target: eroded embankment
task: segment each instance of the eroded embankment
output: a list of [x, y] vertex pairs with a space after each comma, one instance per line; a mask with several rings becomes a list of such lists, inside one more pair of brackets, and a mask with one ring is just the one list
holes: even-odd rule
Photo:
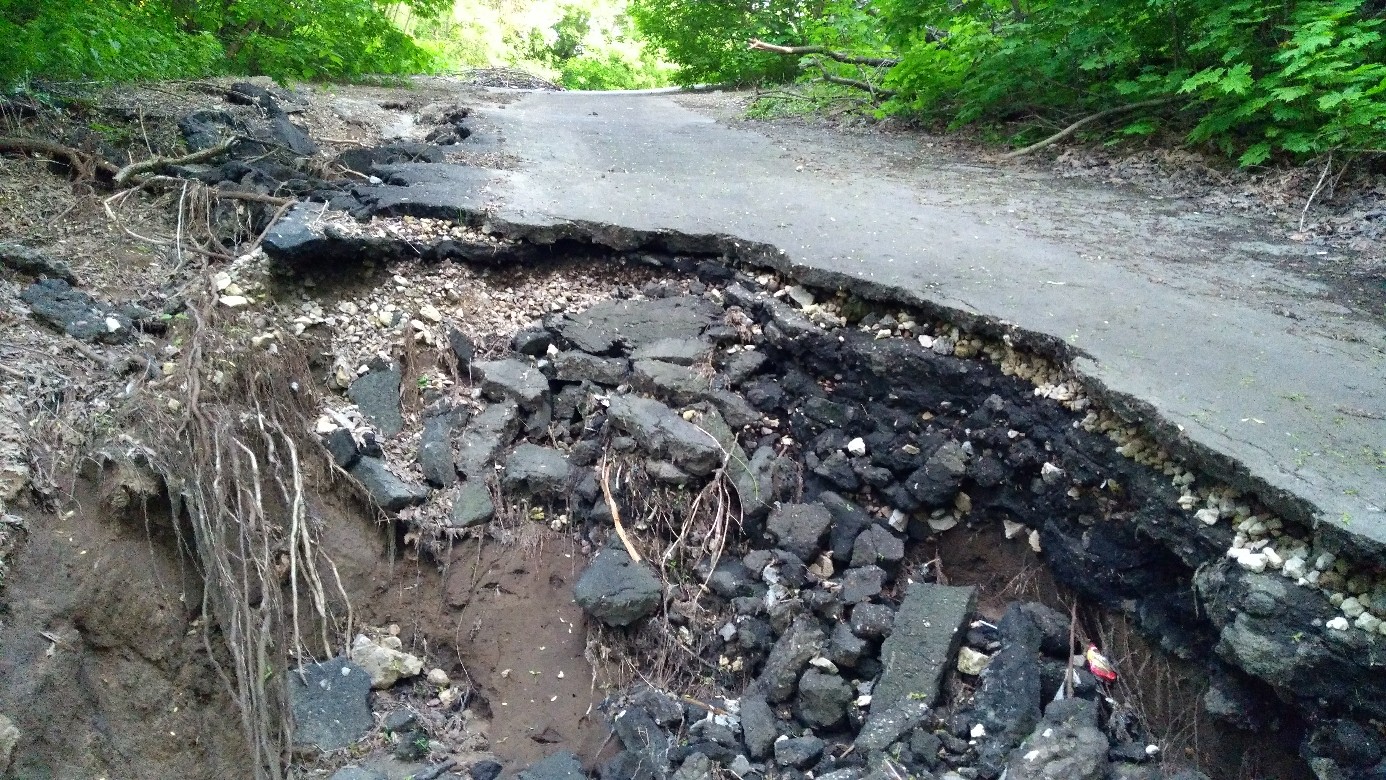
[[[1040, 715], [987, 680], [1025, 679], [1040, 650], [1022, 651], [1025, 619], [1013, 616], [1000, 637], [968, 636], [971, 651], [1021, 658], [1023, 669], [981, 676], [977, 697], [915, 691], [938, 711], [913, 713], [895, 739], [840, 756], [831, 749], [887, 709], [867, 690], [881, 683], [883, 640], [903, 608], [915, 623], [908, 582], [941, 585], [938, 567], [951, 536], [991, 526], [1037, 551], [1057, 580], [1093, 602], [1125, 612], [1167, 651], [1207, 666], [1214, 685], [1207, 704], [1244, 727], [1314, 728], [1312, 761], [1362, 765], [1363, 755], [1330, 755], [1337, 741], [1372, 740], [1351, 722], [1379, 718], [1373, 659], [1380, 638], [1374, 561], [1337, 554], [1342, 539], [1319, 538], [1251, 493], [1224, 485], [1173, 455], [1138, 422], [1099, 407], [1087, 387], [1050, 359], [1054, 347], [986, 322], [940, 320], [941, 310], [888, 305], [891, 290], [795, 285], [793, 278], [733, 270], [738, 261], [765, 262], [776, 253], [729, 239], [639, 234], [590, 225], [525, 235], [558, 243], [596, 239], [686, 278], [589, 311], [557, 313], [516, 337], [517, 358], [473, 363], [465, 342], [448, 336], [433, 318], [414, 319], [414, 338], [449, 345], [459, 366], [470, 366], [482, 398], [513, 403], [515, 409], [440, 427], [445, 441], [459, 424], [464, 493], [498, 456], [504, 464], [499, 500], [563, 505], [560, 525], [582, 521], [586, 535], [610, 521], [610, 459], [639, 456], [615, 487], [615, 505], [642, 517], [659, 516], [638, 486], [668, 484], [685, 498], [672, 517], [704, 510], [693, 498], [734, 495], [745, 536], [703, 528], [699, 543], [718, 551], [721, 568], [711, 569], [716, 619], [689, 626], [692, 649], [781, 707], [778, 734], [813, 728], [829, 738], [826, 765], [817, 755], [802, 766], [845, 771], [885, 749], [910, 768], [938, 766], [901, 747], [915, 728], [965, 739], [940, 755], [954, 768], [995, 776]], [[331, 258], [364, 254], [510, 263], [539, 251], [483, 225], [449, 231], [444, 242], [422, 240], [441, 226], [419, 218], [358, 224], [299, 214], [270, 239], [280, 258], [309, 271]], [[669, 572], [690, 527], [650, 536], [671, 584], [696, 585]], [[465, 469], [469, 437], [487, 416], [488, 446], [479, 473]], [[750, 745], [743, 719], [738, 742], [708, 758], [771, 757]], [[420, 533], [447, 536], [458, 524], [425, 511]], [[1051, 636], [1050, 649], [1067, 659], [1064, 639], [1099, 638], [1095, 626], [1074, 627], [1072, 637]], [[713, 248], [734, 267], [675, 252]], [[507, 450], [517, 428], [543, 449]], [[930, 662], [940, 671], [955, 665], [947, 641]], [[803, 714], [829, 690], [833, 714]], [[862, 647], [846, 664], [833, 642]], [[1068, 630], [1069, 620], [1049, 614], [1049, 625]], [[719, 556], [729, 550], [747, 553], [736, 564]], [[1254, 724], [1246, 712], [1281, 713]], [[735, 679], [725, 679], [721, 692], [736, 695]], [[424, 491], [405, 503], [431, 501]]]
[[[635, 231], [603, 224], [524, 225], [491, 220], [468, 191], [487, 171], [434, 165], [445, 153], [425, 143], [348, 150], [335, 161], [358, 175], [327, 182], [296, 157], [271, 163], [254, 156], [174, 171], [222, 187], [310, 196], [269, 233], [266, 249], [212, 269], [207, 278], [148, 311], [102, 304], [51, 279], [24, 289], [23, 304], [71, 337], [132, 343], [115, 435], [42, 513], [20, 556], [0, 663], [45, 673], [3, 700], [21, 727], [16, 765], [20, 773], [213, 776], [250, 765], [257, 776], [492, 777], [530, 765], [526, 778], [717, 776], [804, 778], [1178, 777], [1192, 763], [1215, 777], [1351, 777], [1381, 774], [1382, 679], [1375, 673], [1386, 603], [1378, 556], [1332, 528], [1314, 529], [1312, 508], [1255, 480], [1234, 462], [1191, 444], [1139, 399], [1114, 396], [1080, 372], [1065, 344], [849, 277], [798, 268], [779, 250], [730, 237]], [[183, 134], [250, 127], [248, 118], [191, 115]], [[255, 238], [274, 213], [269, 202], [247, 210]], [[433, 111], [454, 137], [466, 111]], [[274, 94], [255, 103], [275, 117]]]

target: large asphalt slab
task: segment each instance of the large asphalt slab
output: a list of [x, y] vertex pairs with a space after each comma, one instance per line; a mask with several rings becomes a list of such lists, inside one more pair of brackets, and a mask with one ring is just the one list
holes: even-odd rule
[[1232, 483], [1255, 487], [1276, 509], [1381, 545], [1386, 543], [1386, 337], [1379, 319], [1343, 306], [1318, 282], [1276, 269], [1276, 260], [1314, 252], [1265, 237], [1270, 233], [1248, 222], [1199, 214], [1195, 204], [1161, 201], [1115, 189], [1075, 185], [1003, 169], [929, 162], [929, 151], [906, 138], [885, 144], [813, 129], [772, 137], [741, 123], [724, 124], [682, 106], [678, 96], [583, 93], [537, 93], [479, 112], [479, 143], [495, 142], [522, 161], [487, 185], [486, 198], [494, 221], [539, 237], [570, 233], [628, 245], [657, 235], [721, 236], [718, 246], [771, 245], [783, 254], [769, 260], [830, 284], [849, 277], [865, 291], [943, 308], [956, 318], [1010, 326], [1072, 356], [1074, 368], [1111, 403], [1133, 414]]

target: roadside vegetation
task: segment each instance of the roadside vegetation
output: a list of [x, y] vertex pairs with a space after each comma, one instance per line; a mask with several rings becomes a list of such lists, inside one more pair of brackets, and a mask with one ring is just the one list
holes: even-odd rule
[[0, 86], [12, 89], [36, 79], [109, 82], [196, 78], [224, 74], [265, 75], [284, 80], [357, 81], [372, 77], [449, 72], [472, 67], [517, 67], [574, 89], [641, 88], [668, 84], [672, 70], [643, 45], [625, 11], [625, 0], [317, 0], [238, 0], [231, 2], [195, 0], [0, 0], [0, 34], [9, 44], [0, 52]]
[[[1276, 159], [1301, 160], [1329, 153], [1378, 155], [1386, 153], [1386, 3], [1372, 0], [970, 0], [955, 2], [904, 0], [775, 0], [752, 4], [730, 0], [632, 0], [631, 12], [641, 33], [678, 65], [678, 82], [779, 83], [791, 78], [827, 83], [865, 97], [877, 116], [900, 116], [949, 129], [972, 125], [1006, 129], [1011, 141], [1021, 146], [1076, 134], [1114, 140], [1170, 132], [1251, 166]], [[758, 110], [772, 115], [782, 108], [772, 105]]]
[[456, 0], [451, 13], [406, 23], [420, 44], [449, 69], [511, 67], [526, 71], [571, 89], [639, 89], [671, 85], [674, 67], [660, 60], [651, 46], [647, 48], [626, 11], [626, 0]]
[[948, 129], [975, 126], [1022, 149], [1069, 137], [1110, 142], [1147, 136], [1212, 150], [1244, 166], [1336, 156], [1380, 160], [1386, 145], [1386, 0], [757, 0], [245, 0], [0, 0], [0, 79], [7, 88], [37, 79], [123, 81], [247, 74], [294, 80], [358, 80], [378, 76], [450, 72], [468, 68], [516, 68], [574, 89], [642, 88], [672, 84], [819, 84], [802, 99], [778, 93], [753, 110], [760, 116], [847, 110]]

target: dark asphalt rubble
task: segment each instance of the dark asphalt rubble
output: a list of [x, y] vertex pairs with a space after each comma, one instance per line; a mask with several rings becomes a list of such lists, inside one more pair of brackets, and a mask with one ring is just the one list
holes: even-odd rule
[[[656, 286], [577, 314], [557, 314], [515, 338], [511, 355], [470, 364], [487, 409], [430, 427], [424, 445], [436, 476], [442, 442], [450, 442], [453, 472], [429, 480], [456, 503], [469, 491], [458, 527], [484, 523], [497, 509], [483, 485], [498, 470], [501, 502], [523, 499], [564, 517], [601, 550], [582, 577], [575, 597], [594, 619], [628, 632], [661, 610], [675, 627], [691, 620], [648, 562], [634, 563], [610, 534], [611, 510], [599, 487], [598, 460], [609, 455], [644, 471], [648, 481], [695, 491], [724, 467], [745, 511], [741, 551], [698, 573], [712, 591], [702, 602], [720, 618], [712, 663], [729, 691], [750, 676], [738, 700], [710, 711], [671, 700], [680, 718], [656, 718], [649, 703], [614, 697], [608, 708], [617, 732], [636, 731], [601, 777], [691, 777], [712, 764], [774, 778], [873, 778], [890, 765], [920, 777], [1164, 777], [1152, 739], [1111, 707], [1088, 671], [1076, 671], [1073, 701], [1057, 699], [1070, 656], [1068, 617], [1038, 604], [1012, 604], [996, 627], [979, 621], [971, 589], [943, 586], [909, 553], [920, 541], [946, 542], [950, 527], [1000, 517], [1034, 530], [1054, 576], [1095, 603], [1124, 611], [1168, 652], [1203, 663], [1220, 683], [1208, 709], [1240, 727], [1268, 728], [1269, 719], [1251, 723], [1227, 697], [1270, 711], [1279, 695], [1345, 734], [1379, 711], [1386, 696], [1347, 697], [1349, 688], [1386, 693], [1362, 656], [1320, 627], [1333, 608], [1321, 595], [1271, 575], [1252, 575], [1224, 559], [1231, 533], [1188, 522], [1167, 479], [1116, 454], [1110, 441], [1075, 425], [1076, 416], [985, 363], [942, 354], [909, 338], [880, 338], [856, 328], [825, 327], [741, 275], [730, 283], [716, 275], [685, 285]], [[1310, 762], [1361, 768], [1372, 751], [1351, 754], [1319, 729], [1304, 744]], [[390, 484], [368, 485], [382, 504], [415, 502]], [[958, 652], [987, 664], [978, 677], [958, 671]], [[630, 510], [641, 499], [617, 486], [615, 500]], [[691, 270], [692, 260], [669, 258], [676, 269]], [[383, 364], [357, 381], [373, 383]]]

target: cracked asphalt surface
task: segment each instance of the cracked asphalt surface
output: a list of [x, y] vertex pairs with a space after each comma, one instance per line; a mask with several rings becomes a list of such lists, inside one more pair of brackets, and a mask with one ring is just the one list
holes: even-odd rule
[[584, 234], [625, 249], [654, 237], [676, 247], [698, 247], [697, 237], [720, 236], [718, 246], [771, 245], [783, 253], [765, 260], [817, 283], [854, 286], [864, 294], [941, 307], [954, 319], [1010, 326], [1071, 356], [1075, 370], [1113, 406], [1139, 416], [1161, 436], [1234, 485], [1256, 489], [1275, 510], [1337, 530], [1378, 553], [1386, 544], [1386, 335], [1380, 313], [1347, 308], [1323, 284], [1276, 268], [1276, 260], [1322, 251], [1270, 239], [1268, 227], [1248, 220], [1197, 213], [1191, 205], [999, 168], [930, 159], [929, 150], [868, 143], [826, 130], [801, 129], [787, 137], [766, 135], [751, 125], [720, 123], [670, 94], [532, 93], [510, 103], [479, 110], [477, 140], [522, 158], [517, 169], [495, 173], [483, 190], [492, 220], [535, 237]]

